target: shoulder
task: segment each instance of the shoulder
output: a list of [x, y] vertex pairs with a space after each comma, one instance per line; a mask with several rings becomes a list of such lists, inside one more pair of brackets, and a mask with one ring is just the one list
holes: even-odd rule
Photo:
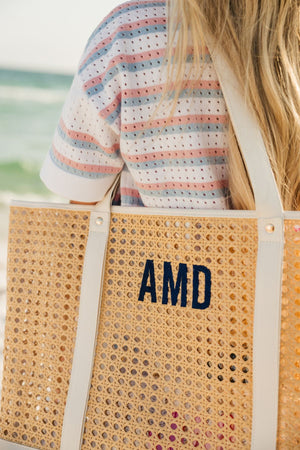
[[115, 8], [100, 22], [91, 35], [86, 45], [85, 54], [97, 47], [100, 51], [105, 48], [105, 53], [109, 52], [114, 44], [124, 46], [128, 45], [128, 39], [135, 37], [136, 35], [145, 34], [153, 28], [151, 27], [157, 27], [158, 31], [163, 27], [166, 28], [166, 0], [138, 1], [134, 0], [130, 0], [121, 4]]
[[141, 41], [147, 42], [149, 48], [156, 45], [152, 40], [166, 40], [166, 0], [145, 0], [139, 1], [129, 0], [113, 9], [99, 24], [90, 36], [79, 64], [79, 73], [81, 80], [85, 83], [89, 80], [100, 76], [102, 82], [106, 73], [114, 70], [116, 74], [119, 72], [119, 65], [126, 61], [128, 55], [133, 56], [142, 51]]
[[139, 21], [154, 18], [166, 17], [166, 0], [144, 0], [140, 1], [130, 0], [129, 1], [122, 3], [111, 11], [100, 23], [96, 28], [91, 38], [102, 35], [104, 33], [118, 29], [121, 26], [137, 24]]

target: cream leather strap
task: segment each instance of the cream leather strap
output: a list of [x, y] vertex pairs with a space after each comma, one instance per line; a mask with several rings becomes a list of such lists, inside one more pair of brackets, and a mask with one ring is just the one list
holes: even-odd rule
[[61, 443], [61, 450], [79, 450], [81, 446], [87, 403], [88, 399], [93, 366], [101, 302], [101, 296], [106, 249], [109, 232], [110, 218], [110, 212], [104, 205], [103, 210], [93, 211], [90, 216], [89, 234], [84, 262], [77, 333], [73, 359], [72, 371], [64, 416]]
[[119, 176], [117, 176], [113, 184], [105, 196], [103, 200], [95, 205], [90, 215], [89, 233], [83, 268], [80, 302], [77, 331], [70, 382], [64, 416], [60, 450], [79, 450], [81, 447], [87, 405], [94, 360], [101, 304], [102, 287], [105, 264], [106, 250], [109, 234], [111, 202], [116, 188], [119, 181]]
[[282, 216], [283, 211], [280, 197], [260, 130], [256, 120], [253, 114], [250, 110], [242, 93], [240, 86], [232, 69], [225, 58], [222, 54], [214, 50], [214, 43], [209, 45], [214, 63], [225, 99], [230, 116], [243, 158], [246, 165], [254, 193], [257, 213], [259, 217], [277, 217]]
[[278, 409], [280, 345], [281, 319], [281, 285], [284, 238], [282, 205], [260, 130], [254, 116], [249, 110], [233, 71], [223, 56], [214, 50], [214, 43], [210, 40], [209, 46], [232, 122], [248, 172], [254, 193], [256, 205], [256, 213], [258, 220], [259, 242], [258, 248], [253, 339], [253, 386], [252, 435], [251, 450], [276, 450]]
[[31, 450], [35, 447], [30, 447], [20, 444], [0, 439], [0, 450]]

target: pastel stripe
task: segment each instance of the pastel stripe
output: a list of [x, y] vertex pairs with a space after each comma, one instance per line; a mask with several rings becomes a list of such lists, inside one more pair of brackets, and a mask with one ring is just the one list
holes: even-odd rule
[[101, 178], [108, 175], [117, 174], [121, 171], [120, 167], [93, 165], [89, 164], [85, 164], [74, 161], [66, 157], [60, 153], [52, 146], [50, 154], [54, 162], [61, 168], [67, 172], [71, 173], [88, 178]]
[[[113, 79], [123, 72], [134, 73], [143, 71], [144, 72], [155, 69], [160, 68], [163, 62], [163, 58], [161, 57], [138, 62], [129, 63], [121, 60], [122, 55], [115, 59], [121, 59], [119, 63], [115, 61], [115, 65], [112, 61], [106, 72], [100, 76], [97, 77], [84, 84], [84, 88], [90, 96], [95, 95], [99, 95], [103, 90], [106, 85], [110, 83], [112, 79]], [[211, 59], [209, 55], [206, 55], [206, 63], [210, 63]], [[191, 54], [187, 59], [187, 63], [191, 62], [192, 56]], [[88, 88], [88, 85], [92, 83], [93, 87]]]
[[138, 198], [122, 194], [121, 199], [122, 205], [128, 205], [136, 207], [144, 207], [144, 204], [141, 198], [140, 197]]
[[[121, 109], [132, 107], [141, 106], [157, 103], [161, 98], [161, 93], [145, 96], [139, 96], [126, 98], [122, 93], [119, 97], [123, 97], [120, 103], [117, 98], [107, 108], [101, 112], [101, 117], [108, 120], [110, 124], [116, 119], [116, 115], [120, 112]], [[178, 98], [186, 98], [191, 95], [194, 98], [218, 98], [222, 97], [222, 91], [219, 89], [193, 89], [192, 91], [188, 90], [182, 90]], [[175, 95], [175, 91], [170, 91], [167, 98], [172, 99]]]
[[124, 130], [121, 134], [121, 138], [128, 141], [142, 138], [153, 137], [161, 132], [162, 134], [167, 135], [171, 135], [175, 134], [182, 135], [182, 133], [220, 133], [218, 132], [224, 133], [226, 129], [226, 125], [220, 124], [195, 123], [193, 124], [187, 124], [175, 126], [171, 126], [155, 129], [150, 128], [143, 130], [137, 130], [130, 132]]
[[[145, 105], [158, 103], [161, 98], [161, 94], [155, 94], [150, 96], [144, 97], [127, 98], [122, 99], [122, 107], [132, 107], [141, 106]], [[195, 90], [195, 88], [193, 91], [183, 90], [180, 93], [179, 98], [188, 98], [190, 95], [194, 98], [220, 98], [222, 95], [221, 89], [217, 90], [212, 89], [208, 90], [199, 89]], [[175, 91], [170, 91], [168, 94], [168, 100], [172, 100], [175, 95]]]
[[162, 159], [154, 161], [144, 162], [137, 162], [135, 163], [131, 162], [127, 162], [127, 166], [133, 170], [149, 170], [162, 168], [179, 167], [187, 167], [185, 168], [207, 166], [222, 165], [226, 164], [226, 159], [223, 157], [211, 157], [209, 158], [196, 158], [198, 159], [190, 158], [183, 158], [175, 159], [177, 158], [167, 159]]
[[102, 153], [106, 155], [113, 159], [117, 158], [117, 153], [119, 149], [119, 142], [110, 147], [101, 146], [99, 142], [89, 134], [76, 131], [68, 129], [62, 119], [61, 119], [57, 128], [58, 135], [66, 142], [73, 147], [78, 148], [83, 148], [87, 150], [96, 151]]
[[140, 20], [135, 22], [122, 25], [117, 28], [116, 31], [107, 38], [103, 40], [94, 47], [88, 54], [81, 63], [80, 69], [96, 54], [100, 51], [107, 47], [106, 53], [109, 45], [114, 41], [118, 39], [120, 36], [123, 37], [121, 33], [125, 31], [129, 31], [143, 28], [144, 27], [160, 25], [166, 25], [166, 18], [152, 18], [150, 19]]
[[156, 59], [160, 59], [164, 58], [165, 54], [165, 49], [157, 49], [154, 51], [149, 51], [133, 55], [121, 54], [117, 55], [116, 57], [112, 59], [107, 67], [105, 72], [99, 76], [92, 78], [84, 84], [86, 90], [93, 88], [102, 83], [107, 73], [111, 71], [113, 67], [126, 63], [131, 64], [135, 64], [139, 62], [142, 62]]
[[225, 148], [215, 148], [200, 148], [189, 150], [177, 150], [152, 152], [136, 155], [132, 154], [126, 154], [122, 155], [126, 162], [143, 162], [156, 161], [160, 159], [169, 160], [167, 159], [172, 159], [199, 158], [206, 158], [221, 157], [226, 155], [227, 149]]
[[121, 103], [116, 104], [116, 102], [113, 102], [109, 107], [99, 113], [100, 117], [102, 117], [108, 124], [112, 124], [120, 117], [121, 111]]
[[147, 196], [160, 198], [164, 198], [191, 199], [210, 200], [221, 199], [227, 196], [227, 190], [225, 185], [224, 188], [208, 191], [198, 191], [170, 189], [166, 190], [167, 189], [155, 190], [154, 191], [150, 190], [140, 189], [141, 196]]
[[[142, 88], [141, 87], [134, 89], [124, 89], [120, 92], [122, 92], [122, 98], [128, 98], [145, 97], [162, 93], [165, 87], [165, 84], [158, 84], [156, 85], [149, 86]], [[182, 88], [185, 91], [190, 91], [199, 89], [200, 90], [220, 90], [220, 85], [218, 81], [202, 80], [198, 80], [194, 81], [190, 80], [183, 83]], [[171, 88], [172, 91], [172, 85]]]
[[227, 123], [227, 116], [223, 115], [203, 115], [192, 115], [172, 117], [169, 122], [167, 119], [162, 119], [149, 122], [138, 122], [130, 124], [122, 124], [121, 130], [126, 132], [139, 131], [149, 127], [153, 129], [163, 127], [169, 124], [171, 126], [177, 126], [191, 124], [209, 124], [207, 123], [216, 124], [218, 123], [223, 124]]
[[[87, 85], [88, 83], [84, 84], [84, 88], [89, 96], [98, 95], [103, 91], [106, 85], [107, 85], [116, 77], [122, 72], [138, 72], [161, 67], [163, 58], [158, 58], [156, 59], [152, 59], [144, 62], [136, 63], [128, 63], [125, 61], [115, 64], [111, 63], [106, 72], [102, 76], [98, 77], [98, 82], [88, 89]], [[95, 80], [90, 80], [89, 84], [93, 81]], [[120, 59], [122, 55], [117, 58]]]
[[134, 198], [140, 198], [139, 191], [131, 188], [122, 187], [121, 189], [121, 193], [122, 197], [123, 195]]
[[89, 42], [93, 40], [96, 35], [100, 32], [112, 22], [116, 20], [117, 18], [125, 13], [141, 10], [144, 10], [148, 8], [165, 6], [165, 0], [159, 1], [148, 1], [128, 2], [115, 8], [107, 17], [105, 20], [100, 23], [100, 24], [91, 35], [88, 42], [87, 47], [89, 44]]
[[[121, 39], [125, 39], [129, 40], [139, 37], [160, 32], [166, 32], [166, 25], [162, 25], [158, 24], [159, 25], [155, 25], [139, 28], [141, 29], [136, 29], [132, 31], [121, 31], [117, 34], [116, 38]], [[100, 59], [107, 54], [113, 45], [113, 41], [106, 46], [89, 57], [85, 63], [80, 67], [79, 72], [80, 73], [88, 66], [93, 63], [97, 60]]]
[[218, 181], [202, 183], [184, 182], [173, 182], [151, 183], [142, 183], [137, 181], [135, 182], [138, 188], [145, 190], [157, 191], [166, 190], [170, 191], [176, 189], [176, 190], [201, 191], [210, 191], [222, 188], [227, 187], [228, 183], [226, 180], [218, 180]]

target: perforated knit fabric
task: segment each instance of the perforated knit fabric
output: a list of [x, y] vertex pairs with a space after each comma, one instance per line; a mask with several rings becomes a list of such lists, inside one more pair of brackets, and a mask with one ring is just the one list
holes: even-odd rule
[[[165, 101], [156, 112], [166, 80], [164, 60], [167, 42], [165, 0], [151, 1], [129, 1], [116, 8], [96, 29], [89, 39], [68, 97], [50, 150], [41, 171], [41, 178], [50, 189], [66, 198], [81, 201], [100, 201], [118, 172], [123, 171], [121, 182], [121, 205], [142, 205], [154, 207], [191, 208], [226, 208], [227, 180], [226, 154], [227, 150], [227, 111], [216, 73], [209, 54], [205, 55], [204, 70], [200, 80], [194, 75], [187, 79], [169, 124], [167, 120], [170, 113], [170, 102]], [[185, 66], [187, 75], [192, 59], [192, 49]]]

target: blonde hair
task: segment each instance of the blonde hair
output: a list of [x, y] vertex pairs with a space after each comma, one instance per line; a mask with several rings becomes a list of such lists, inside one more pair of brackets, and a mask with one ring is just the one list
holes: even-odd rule
[[[167, 59], [168, 63], [168, 85], [175, 86], [175, 100], [178, 99], [184, 80], [188, 50], [192, 44], [194, 56], [193, 69], [201, 66], [201, 55], [205, 46], [205, 34], [209, 33], [216, 38], [216, 46], [220, 46], [232, 66], [244, 90], [245, 97], [255, 113], [259, 123], [285, 210], [300, 210], [300, 128], [299, 45], [300, 1], [294, 0], [169, 0], [168, 9], [169, 18]], [[254, 209], [254, 197], [233, 130], [230, 123], [229, 128], [229, 149], [228, 156], [230, 203], [235, 209]]]

